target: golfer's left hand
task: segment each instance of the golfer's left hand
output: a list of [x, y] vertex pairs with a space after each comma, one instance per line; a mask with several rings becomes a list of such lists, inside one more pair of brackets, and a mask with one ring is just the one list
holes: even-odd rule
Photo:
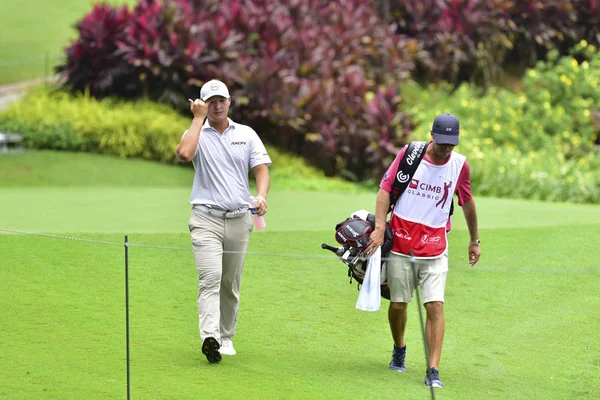
[[472, 244], [469, 244], [468, 252], [469, 258], [469, 263], [472, 267], [473, 266], [478, 262], [481, 254], [481, 250], [480, 246]]
[[256, 195], [255, 198], [257, 202], [257, 208], [256, 206], [257, 211], [257, 215], [262, 216], [266, 213], [268, 209], [268, 205], [265, 197], [261, 195]]

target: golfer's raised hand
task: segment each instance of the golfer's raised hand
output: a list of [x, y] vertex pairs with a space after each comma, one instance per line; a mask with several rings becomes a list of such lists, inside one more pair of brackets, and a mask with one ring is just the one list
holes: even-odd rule
[[201, 118], [205, 118], [207, 114], [208, 108], [208, 103], [206, 103], [200, 99], [198, 99], [194, 100], [188, 99], [190, 104], [190, 109], [194, 116], [194, 117]]
[[370, 234], [369, 241], [366, 248], [362, 253], [363, 254], [370, 257], [377, 249], [382, 246], [384, 242], [385, 230], [384, 228], [380, 228], [376, 227], [374, 231]]
[[268, 205], [266, 199], [261, 195], [256, 195], [255, 198], [257, 202], [257, 206], [256, 207], [257, 213], [259, 216], [263, 216], [267, 211], [268, 209]]
[[468, 252], [469, 254], [469, 265], [470, 263], [473, 267], [479, 260], [481, 254], [481, 250], [479, 245], [469, 244]]

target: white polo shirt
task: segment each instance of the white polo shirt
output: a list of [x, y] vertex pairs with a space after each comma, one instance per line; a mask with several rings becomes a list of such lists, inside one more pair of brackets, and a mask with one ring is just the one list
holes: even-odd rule
[[221, 134], [209, 125], [208, 120], [203, 124], [196, 153], [192, 160], [195, 171], [192, 191], [189, 204], [201, 204], [214, 206], [227, 210], [235, 210], [247, 204], [250, 196], [249, 181], [249, 169], [261, 164], [271, 165], [271, 160], [262, 141], [254, 130], [248, 126], [234, 122], [229, 118], [229, 127]]

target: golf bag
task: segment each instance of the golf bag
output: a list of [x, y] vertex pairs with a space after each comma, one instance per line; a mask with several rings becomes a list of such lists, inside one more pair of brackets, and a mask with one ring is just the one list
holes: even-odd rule
[[[368, 258], [362, 256], [362, 252], [368, 243], [369, 237], [375, 226], [375, 216], [365, 210], [360, 210], [353, 213], [351, 217], [339, 223], [335, 227], [335, 239], [341, 246], [337, 247], [322, 243], [322, 248], [334, 252], [344, 264], [348, 266], [348, 275], [351, 284], [353, 279], [357, 281], [359, 290], [364, 280], [368, 262]], [[382, 259], [381, 268], [381, 296], [389, 300], [390, 294], [386, 278], [386, 261], [383, 259], [387, 257], [392, 246], [393, 235], [388, 222], [385, 233], [384, 242], [381, 248], [381, 255]]]

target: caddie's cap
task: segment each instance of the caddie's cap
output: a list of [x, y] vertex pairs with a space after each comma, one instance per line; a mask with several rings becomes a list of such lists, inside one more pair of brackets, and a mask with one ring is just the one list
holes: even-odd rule
[[436, 144], [447, 144], [456, 146], [459, 142], [459, 121], [457, 117], [452, 114], [445, 113], [447, 114], [441, 114], [436, 117], [433, 123], [432, 130]]

